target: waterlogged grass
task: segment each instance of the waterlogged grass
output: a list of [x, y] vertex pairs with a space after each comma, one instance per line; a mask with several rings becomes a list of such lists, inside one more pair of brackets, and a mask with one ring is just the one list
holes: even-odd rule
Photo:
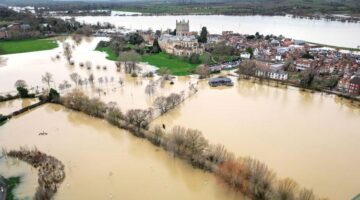
[[53, 49], [58, 47], [58, 45], [56, 41], [52, 39], [28, 39], [26, 40], [3, 41], [0, 41], [0, 54], [8, 54], [21, 53], [38, 51], [47, 50]]
[[5, 179], [5, 183], [7, 187], [7, 195], [6, 200], [14, 200], [15, 198], [13, 192], [13, 191], [20, 183], [20, 177], [11, 177], [7, 179]]

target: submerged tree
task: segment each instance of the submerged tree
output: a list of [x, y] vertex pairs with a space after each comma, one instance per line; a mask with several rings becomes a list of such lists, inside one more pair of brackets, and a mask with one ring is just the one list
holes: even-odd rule
[[152, 111], [150, 110], [132, 109], [134, 110], [129, 110], [126, 114], [126, 121], [127, 123], [135, 126], [138, 130], [138, 133], [141, 128], [147, 128], [150, 120], [152, 116]]
[[128, 51], [130, 52], [125, 52], [121, 53], [118, 59], [120, 62], [124, 62], [125, 64], [125, 72], [130, 74], [135, 72], [136, 67], [136, 63], [140, 62], [141, 60], [141, 56], [137, 53], [134, 51]]
[[70, 75], [70, 79], [74, 82], [77, 87], [79, 83], [79, 81], [81, 78], [79, 74], [75, 72], [71, 74]]
[[44, 76], [43, 74], [41, 81], [49, 87], [47, 88], [50, 88], [50, 84], [54, 81], [53, 78], [52, 74], [48, 72], [46, 72]]
[[68, 62], [70, 62], [70, 61], [72, 57], [72, 49], [70, 44], [66, 42], [64, 43], [63, 44], [63, 49], [64, 55]]

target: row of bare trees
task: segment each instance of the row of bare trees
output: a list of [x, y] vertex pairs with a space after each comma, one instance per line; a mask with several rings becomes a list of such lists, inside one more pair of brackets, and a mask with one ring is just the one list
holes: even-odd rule
[[154, 102], [154, 107], [159, 110], [161, 115], [164, 114], [170, 110], [174, 108], [179, 104], [182, 102], [183, 96], [182, 96], [179, 94], [173, 93], [166, 97], [161, 96], [156, 98]]

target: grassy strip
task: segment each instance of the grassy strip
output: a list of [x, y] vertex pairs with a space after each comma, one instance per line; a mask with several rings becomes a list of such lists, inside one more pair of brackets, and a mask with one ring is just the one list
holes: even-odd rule
[[7, 179], [5, 179], [5, 183], [7, 188], [7, 195], [6, 200], [14, 200], [15, 198], [14, 193], [13, 195], [13, 191], [20, 183], [20, 177], [11, 177]]
[[[165, 68], [170, 70], [173, 75], [182, 76], [192, 74], [192, 71], [196, 69], [196, 67], [200, 64], [192, 64], [185, 60], [181, 58], [167, 54], [162, 52], [163, 53], [142, 55], [142, 61], [150, 64], [159, 68]], [[112, 50], [112, 49], [108, 47], [105, 47], [101, 48], [97, 48], [94, 50], [107, 53], [107, 59], [115, 61], [117, 60], [117, 56], [116, 55]]]
[[53, 49], [58, 47], [58, 45], [56, 41], [52, 39], [28, 39], [26, 40], [3, 41], [0, 41], [0, 54], [10, 54], [21, 53], [38, 51], [47, 50]]

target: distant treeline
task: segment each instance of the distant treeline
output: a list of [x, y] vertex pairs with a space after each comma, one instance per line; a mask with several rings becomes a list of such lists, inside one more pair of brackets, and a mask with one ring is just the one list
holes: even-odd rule
[[266, 15], [277, 15], [287, 13], [299, 15], [306, 15], [318, 13], [322, 13], [326, 14], [333, 13], [343, 13], [360, 14], [360, 1], [356, 0], [349, 0], [345, 1], [341, 0], [291, 0], [287, 1], [279, 0], [174, 0], [170, 1], [156, 0], [152, 1], [138, 0], [125, 0], [101, 1], [96, 0], [90, 1], [66, 1], [66, 4], [62, 1], [28, 0], [0, 0], [0, 4], [24, 6], [26, 5], [30, 5], [38, 7], [46, 7], [52, 10], [85, 10], [108, 9], [116, 9], [120, 10], [141, 12], [153, 14], [214, 14], [237, 15], [259, 14]]

